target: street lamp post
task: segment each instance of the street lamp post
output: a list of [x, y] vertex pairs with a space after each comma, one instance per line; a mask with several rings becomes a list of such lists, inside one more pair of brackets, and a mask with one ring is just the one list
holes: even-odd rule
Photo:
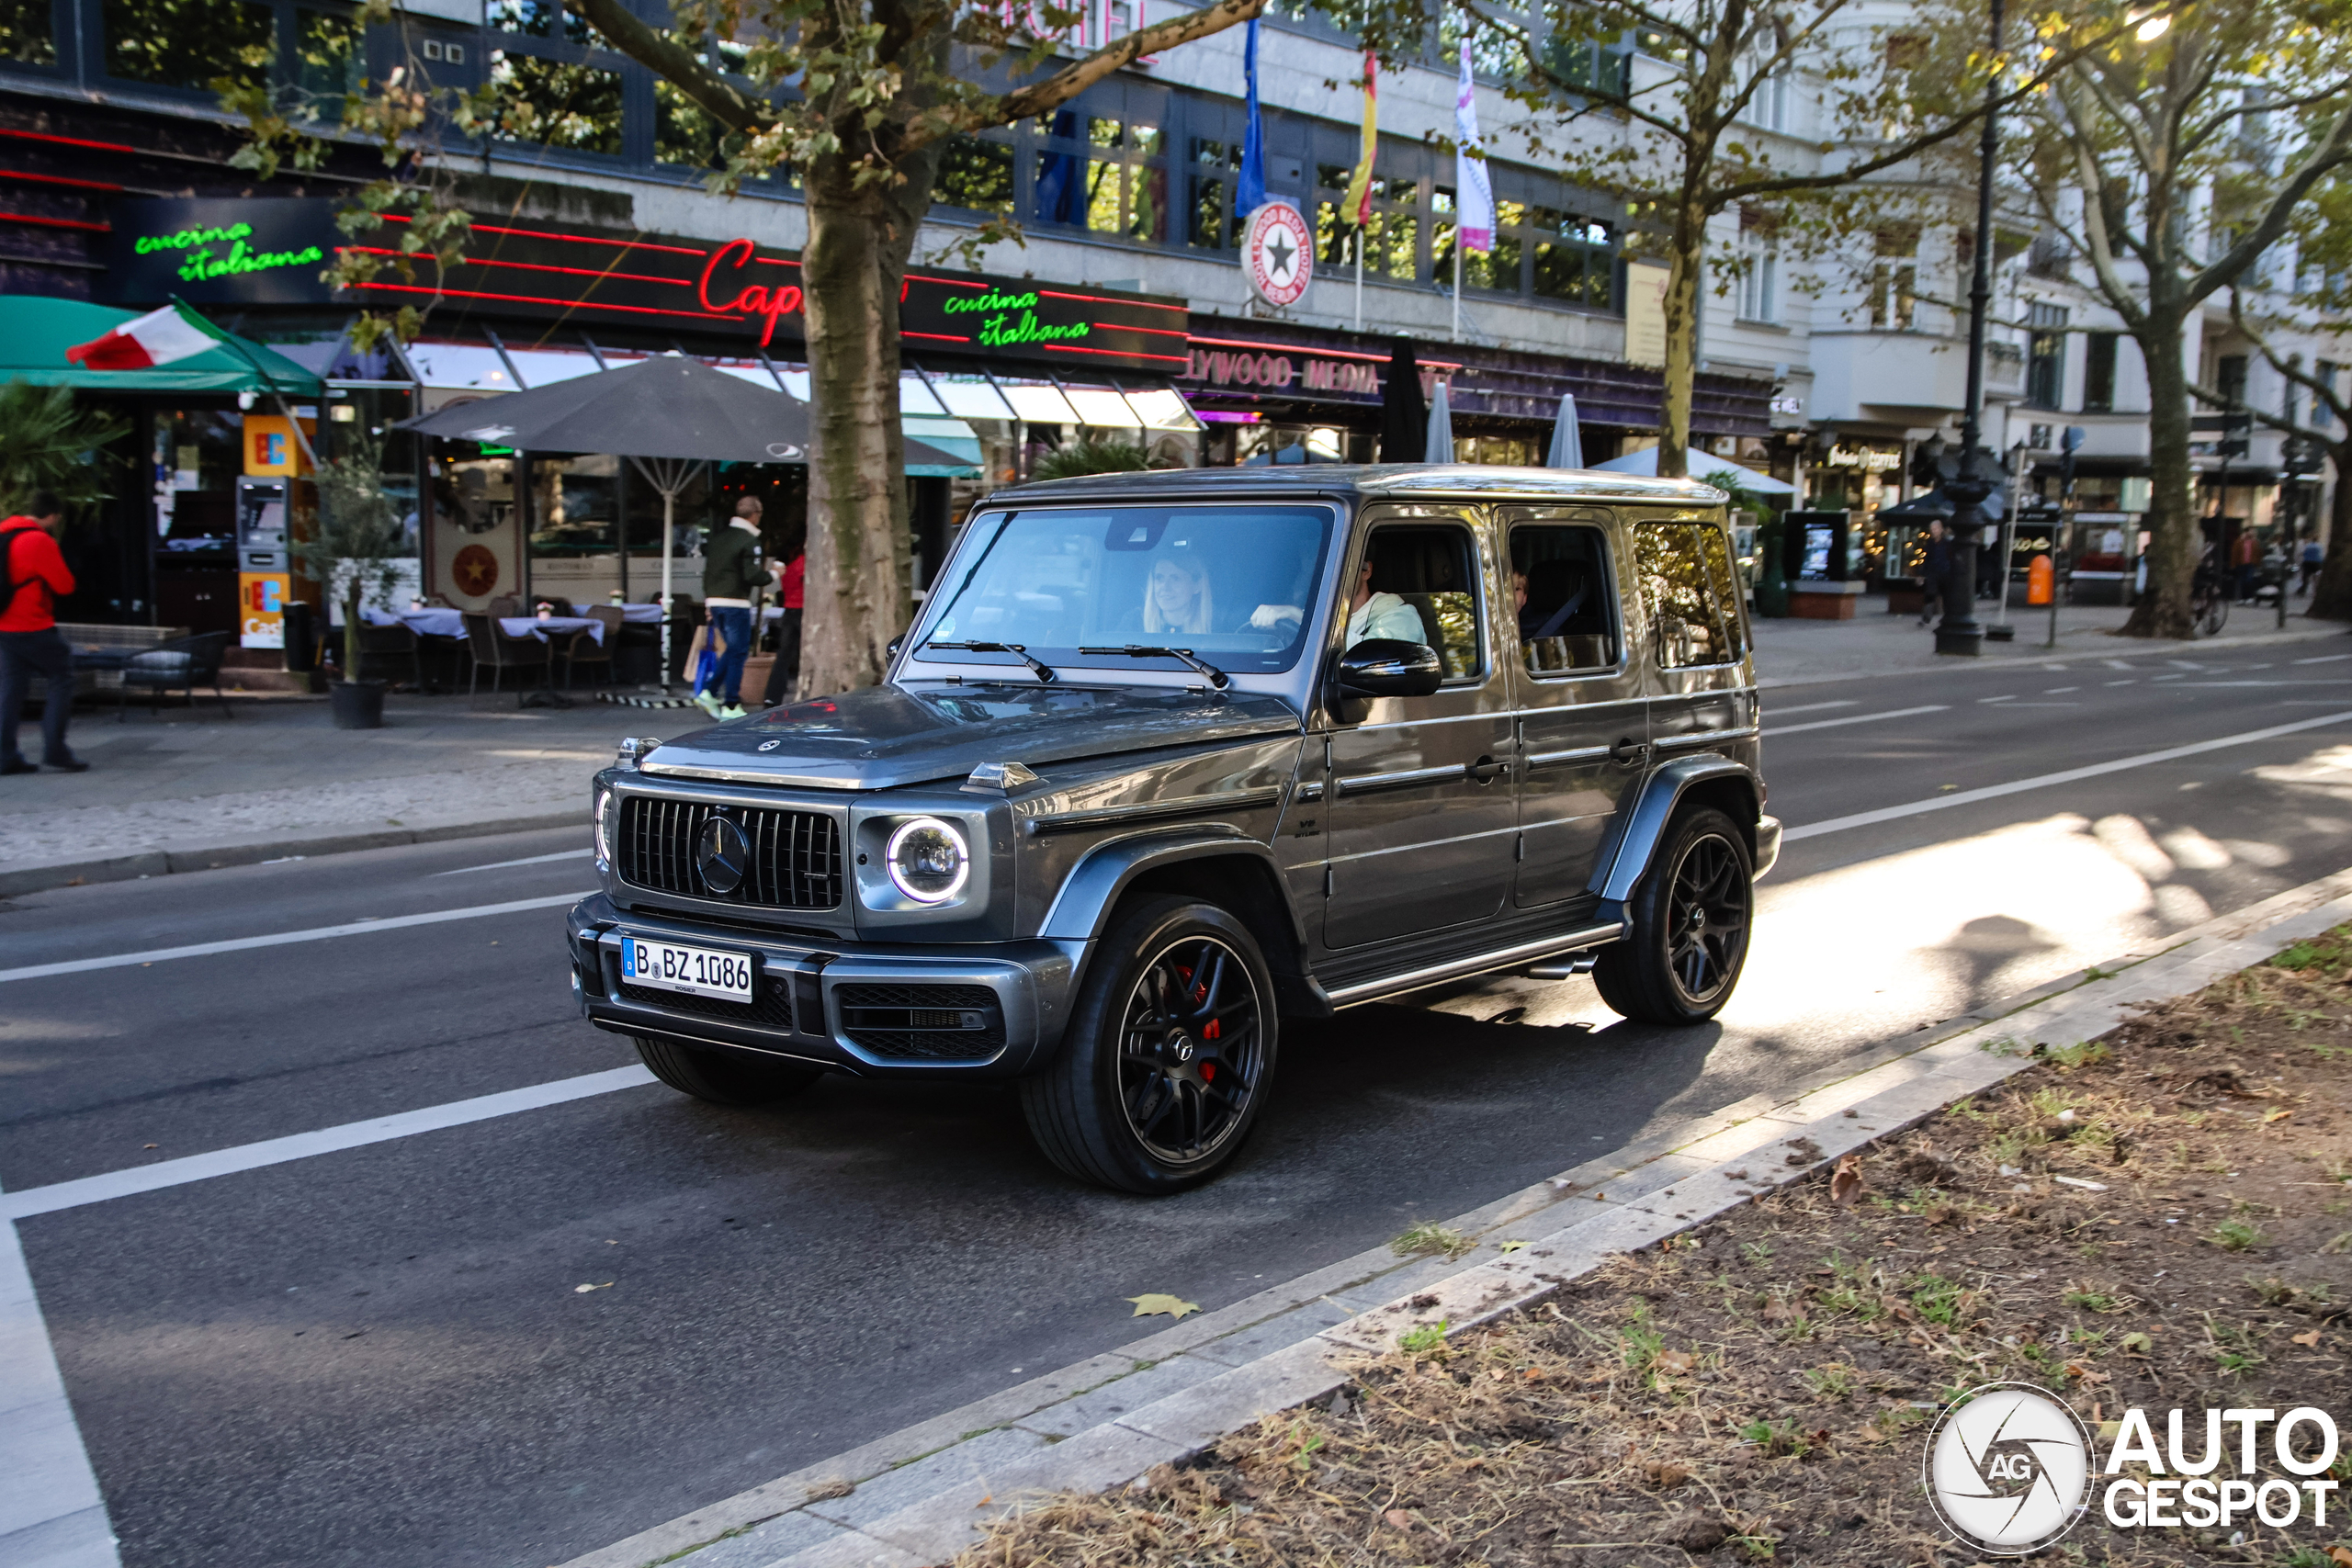
[[1970, 299], [1971, 311], [1962, 447], [1954, 472], [1941, 487], [1954, 506], [1948, 576], [1943, 587], [1945, 610], [1934, 636], [1937, 654], [1980, 656], [1984, 633], [1975, 615], [1976, 556], [1981, 532], [1989, 521], [1984, 503], [2000, 490], [2000, 464], [1981, 440], [1986, 327], [1991, 291], [1995, 175], [1998, 140], [1996, 107], [1999, 94], [1997, 65], [2003, 39], [2003, 0], [1990, 0], [1990, 54], [1995, 73], [1988, 81], [1981, 140], [1976, 233]]

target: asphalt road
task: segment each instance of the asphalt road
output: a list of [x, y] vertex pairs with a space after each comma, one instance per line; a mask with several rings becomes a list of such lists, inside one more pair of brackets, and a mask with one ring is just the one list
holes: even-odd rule
[[[1165, 1290], [1213, 1307], [1582, 1161], [1659, 1119], [1698, 1114], [1888, 1037], [2343, 867], [2352, 816], [2352, 644], [2330, 639], [2215, 654], [2202, 650], [1796, 687], [1767, 695], [1770, 807], [1799, 831], [1770, 882], [1747, 980], [1716, 1026], [1674, 1033], [1611, 1022], [1584, 982], [1485, 981], [1289, 1032], [1273, 1103], [1238, 1170], [1204, 1190], [1154, 1203], [1075, 1188], [1033, 1151], [1009, 1090], [829, 1081], [784, 1109], [727, 1111], [649, 1086], [20, 1220], [18, 1228], [91, 1459], [133, 1568], [540, 1568], [1134, 1336], [1124, 1296]], [[0, 1188], [27, 1189], [628, 1065], [629, 1047], [571, 1017], [556, 909], [543, 908], [0, 985]], [[562, 894], [590, 886], [586, 857], [490, 864], [571, 851], [569, 831], [459, 842], [27, 896], [0, 907], [1, 969]], [[1970, 791], [2317, 718], [2315, 727], [1981, 800]], [[1852, 827], [1839, 818], [1958, 795], [1958, 804]]]

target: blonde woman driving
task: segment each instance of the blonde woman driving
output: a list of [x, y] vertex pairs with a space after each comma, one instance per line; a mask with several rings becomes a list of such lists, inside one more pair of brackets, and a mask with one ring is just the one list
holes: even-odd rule
[[1205, 563], [1190, 555], [1164, 554], [1155, 563], [1146, 586], [1142, 629], [1148, 633], [1204, 634], [1212, 630], [1213, 595]]

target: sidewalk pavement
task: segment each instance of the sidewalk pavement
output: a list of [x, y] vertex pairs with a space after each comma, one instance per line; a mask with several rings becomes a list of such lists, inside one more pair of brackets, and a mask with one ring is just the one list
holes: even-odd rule
[[[232, 718], [210, 699], [152, 715], [134, 707], [121, 723], [104, 706], [76, 712], [70, 743], [95, 765], [87, 773], [21, 775], [0, 779], [0, 897], [81, 881], [116, 880], [282, 858], [584, 823], [589, 775], [610, 760], [624, 735], [679, 736], [708, 724], [696, 708], [650, 710], [592, 702], [583, 692], [571, 710], [518, 709], [512, 695], [390, 696], [382, 730], [337, 731], [323, 699], [278, 694], [230, 698]], [[2346, 637], [2352, 627], [2290, 615], [2282, 634], [2271, 614], [2240, 606], [2219, 638], [2189, 644], [2153, 644], [2109, 636], [2129, 613], [2114, 606], [2062, 608], [2058, 651], [2042, 648], [2048, 614], [2012, 610], [2019, 635], [2014, 643], [1987, 642], [1979, 660], [1939, 657], [1914, 616], [1884, 614], [1883, 600], [1865, 597], [1854, 621], [1758, 620], [1755, 627], [1760, 683], [1775, 687], [1882, 674], [1956, 673], [2087, 657], [2195, 658], [2195, 652]]]
[[87, 773], [20, 775], [0, 779], [0, 896], [75, 882], [114, 880], [280, 858], [575, 824], [585, 827], [590, 775], [611, 760], [625, 735], [677, 736], [709, 724], [699, 709], [647, 710], [593, 702], [583, 692], [571, 709], [518, 709], [514, 696], [389, 696], [383, 729], [335, 730], [323, 698], [231, 699], [232, 717], [211, 698], [153, 716], [134, 707], [120, 724], [107, 709], [77, 711], [68, 742], [93, 765]]
[[[2344, 623], [2309, 620], [2290, 603], [2285, 629], [2278, 628], [2275, 610], [2266, 606], [2234, 605], [2220, 637], [2190, 643], [2152, 642], [2113, 635], [2128, 620], [2130, 609], [2117, 606], [2061, 606], [2058, 616], [2058, 647], [2046, 647], [2050, 626], [2049, 609], [2012, 605], [2007, 615], [2017, 635], [2009, 643], [1986, 639], [1977, 659], [1937, 655], [1933, 632], [1911, 615], [1889, 615], [1884, 597], [1863, 595], [1853, 620], [1756, 619], [1754, 625], [1759, 683], [1767, 687], [1818, 682], [1865, 676], [1997, 670], [2044, 661], [2100, 658], [2198, 658], [2197, 649], [2216, 652], [2278, 641], [2346, 637], [2352, 628]], [[1990, 626], [1996, 607], [1985, 602], [1978, 605], [1979, 623]]]

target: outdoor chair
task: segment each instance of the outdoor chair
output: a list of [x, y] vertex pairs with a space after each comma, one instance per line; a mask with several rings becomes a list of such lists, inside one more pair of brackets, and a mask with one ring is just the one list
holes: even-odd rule
[[356, 667], [347, 678], [355, 680], [405, 678], [420, 692], [425, 685], [419, 640], [415, 632], [405, 625], [385, 626], [364, 625], [359, 628]]
[[531, 634], [517, 637], [507, 636], [492, 616], [468, 613], [462, 616], [473, 659], [469, 688], [469, 699], [477, 694], [480, 671], [488, 666], [493, 672], [493, 694], [500, 690], [500, 680], [506, 668], [549, 670], [551, 652], [549, 645]]
[[232, 633], [213, 632], [174, 639], [129, 657], [123, 666], [118, 699], [118, 721], [122, 722], [127, 706], [127, 694], [133, 687], [147, 689], [151, 697], [151, 715], [159, 712], [161, 694], [176, 689], [186, 689], [191, 709], [195, 706], [194, 692], [198, 685], [210, 685], [228, 717], [234, 715], [220, 686], [220, 672]]
[[521, 616], [526, 614], [522, 600], [515, 595], [502, 595], [490, 599], [485, 612], [493, 618], [513, 618]]
[[618, 643], [624, 618], [618, 607], [607, 605], [592, 605], [584, 611], [585, 616], [602, 623], [604, 639], [600, 645], [593, 634], [584, 630], [572, 633], [567, 640], [564, 651], [567, 691], [572, 688], [578, 666], [583, 663], [602, 669], [602, 680], [608, 684], [613, 681], [614, 650]]

